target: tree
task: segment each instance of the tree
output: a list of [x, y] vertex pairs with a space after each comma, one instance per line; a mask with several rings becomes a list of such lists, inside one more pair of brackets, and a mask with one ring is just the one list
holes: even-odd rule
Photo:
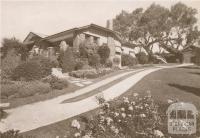
[[75, 60], [75, 59], [73, 55], [72, 49], [68, 47], [66, 51], [60, 51], [60, 54], [58, 60], [63, 71], [64, 72], [69, 72], [74, 70], [75, 68], [75, 63], [76, 65]]
[[1, 52], [1, 57], [2, 59], [6, 57], [8, 52], [12, 50], [14, 50], [14, 52], [16, 55], [20, 55], [22, 60], [26, 60], [26, 59], [28, 56], [28, 50], [24, 44], [14, 37], [12, 38], [4, 38], [2, 43], [2, 47], [0, 48]]
[[144, 11], [140, 8], [135, 10], [132, 13], [128, 13], [124, 11], [121, 14], [117, 15], [114, 21], [114, 27], [115, 31], [119, 31], [123, 36], [124, 39], [132, 42], [139, 46], [144, 48], [150, 56], [153, 52], [153, 47], [156, 45], [176, 55], [181, 55], [180, 49], [183, 47], [192, 45], [196, 41], [200, 34], [195, 24], [197, 20], [195, 16], [197, 12], [197, 10], [187, 6], [181, 3], [177, 3], [171, 7], [171, 10], [156, 4], [153, 4]]
[[110, 49], [107, 45], [103, 45], [101, 46], [100, 46], [98, 50], [98, 54], [100, 55], [102, 65], [103, 64], [105, 64], [107, 59], [109, 58], [110, 53]]

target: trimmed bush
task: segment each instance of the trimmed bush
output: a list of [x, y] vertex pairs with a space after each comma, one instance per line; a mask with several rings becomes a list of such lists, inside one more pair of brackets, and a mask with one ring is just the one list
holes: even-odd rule
[[98, 67], [100, 64], [100, 56], [97, 54], [92, 54], [94, 55], [90, 55], [88, 58], [89, 65], [94, 67]]
[[98, 50], [98, 54], [100, 55], [101, 59], [101, 64], [105, 64], [108, 58], [109, 58], [110, 53], [110, 49], [107, 45], [103, 45], [101, 46], [100, 46]]
[[147, 53], [141, 52], [137, 54], [136, 54], [139, 64], [147, 64], [148, 62], [148, 55], [145, 54]]
[[113, 65], [112, 61], [109, 59], [107, 60], [106, 61], [105, 66], [111, 68]]
[[38, 56], [39, 57], [35, 57], [26, 62], [23, 63], [16, 67], [13, 73], [12, 78], [15, 80], [24, 80], [29, 81], [34, 80], [38, 80], [51, 74], [51, 68], [52, 68], [56, 66], [50, 59], [44, 57]]
[[56, 89], [61, 90], [68, 87], [69, 84], [67, 80], [58, 78], [54, 76], [51, 75], [46, 78], [42, 80], [44, 81], [42, 82], [48, 82], [50, 85], [52, 89]]
[[26, 81], [18, 81], [12, 84], [2, 84], [1, 87], [1, 92], [2, 98], [11, 98], [15, 97], [19, 98], [31, 96], [37, 94], [42, 94], [47, 93], [51, 91], [50, 85], [47, 83], [42, 82], [38, 81], [24, 82]]
[[91, 79], [101, 77], [99, 76], [103, 76], [113, 71], [109, 68], [101, 68], [97, 70], [93, 69], [87, 70], [83, 70], [73, 71], [69, 73], [69, 75], [77, 78], [87, 78]]
[[120, 63], [120, 58], [116, 57], [113, 58], [113, 62], [115, 65], [119, 65]]
[[8, 51], [7, 52], [6, 56], [2, 59], [1, 60], [1, 78], [4, 79], [10, 79], [15, 68], [21, 63], [20, 59], [20, 55], [19, 57], [14, 50], [15, 49]]
[[85, 40], [84, 42], [80, 44], [79, 50], [80, 52], [80, 56], [83, 58], [89, 58], [89, 56], [97, 53], [98, 49], [98, 48], [97, 44], [92, 42], [88, 40]]
[[75, 69], [75, 63], [76, 65], [75, 60], [75, 59], [73, 55], [72, 49], [70, 48], [68, 48], [65, 52], [61, 52], [59, 56], [59, 60], [58, 58], [61, 67], [64, 73], [65, 72], [69, 72]]
[[122, 54], [121, 61], [122, 66], [133, 66], [137, 64], [137, 59], [133, 57], [130, 55], [126, 54]]

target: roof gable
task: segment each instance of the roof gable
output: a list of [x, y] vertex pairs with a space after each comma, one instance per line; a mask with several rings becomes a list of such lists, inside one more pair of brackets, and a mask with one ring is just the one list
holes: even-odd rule
[[35, 41], [40, 39], [43, 38], [43, 37], [35, 33], [31, 32], [30, 32], [24, 40], [23, 42], [25, 43]]

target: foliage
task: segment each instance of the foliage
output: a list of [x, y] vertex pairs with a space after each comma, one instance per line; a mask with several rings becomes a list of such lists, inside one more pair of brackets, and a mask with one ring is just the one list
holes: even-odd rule
[[84, 62], [80, 60], [81, 61], [77, 61], [75, 66], [75, 70], [79, 70], [83, 68], [84, 64]]
[[184, 4], [179, 2], [174, 5], [169, 9], [154, 3], [145, 10], [139, 8], [130, 13], [123, 11], [114, 19], [114, 30], [120, 32], [125, 40], [132, 41], [145, 49], [149, 56], [153, 53], [153, 47], [157, 44], [162, 48], [175, 55], [179, 55], [181, 53], [179, 48], [182, 47], [193, 45], [196, 41], [200, 35], [200, 32], [195, 24], [197, 20], [195, 16], [197, 14], [197, 10], [191, 7], [188, 7]]
[[101, 64], [105, 64], [108, 58], [109, 58], [110, 53], [110, 49], [107, 45], [103, 45], [101, 46], [100, 46], [98, 50], [98, 54], [100, 55], [101, 60]]
[[107, 61], [106, 59], [105, 66], [111, 68], [113, 65], [112, 61], [109, 59]]
[[109, 68], [99, 68], [98, 70], [94, 69], [84, 70], [79, 70], [70, 72], [69, 75], [77, 78], [86, 78], [90, 79], [97, 78], [101, 76], [103, 76], [113, 71]]
[[115, 65], [119, 65], [120, 63], [121, 62], [119, 57], [114, 57], [113, 60], [113, 64]]
[[[88, 64], [88, 59], [86, 58], [77, 58], [76, 61], [75, 70], [86, 69], [90, 69], [86, 67], [90, 66], [89, 65]], [[90, 68], [91, 68], [92, 67], [90, 67]]]
[[80, 56], [83, 58], [89, 58], [90, 55], [93, 55], [97, 53], [98, 49], [98, 48], [97, 44], [92, 42], [88, 40], [86, 40], [82, 43], [81, 43], [79, 48]]
[[15, 68], [14, 72], [13, 73], [12, 78], [15, 80], [24, 80], [28, 81], [33, 80], [38, 80], [51, 74], [51, 68], [55, 67], [56, 66], [54, 62], [53, 63], [50, 59], [40, 56], [36, 56], [38, 57], [35, 57], [26, 62], [24, 62]]
[[64, 72], [69, 72], [73, 70], [74, 70], [75, 66], [75, 59], [73, 55], [72, 49], [70, 48], [66, 48], [68, 49], [64, 52], [61, 52], [59, 56], [58, 60], [63, 71]]
[[128, 54], [122, 54], [121, 57], [121, 62], [122, 66], [133, 66], [137, 64], [137, 59], [132, 56]]
[[97, 68], [100, 64], [100, 56], [97, 54], [91, 54], [93, 55], [89, 55], [88, 59], [89, 65]]
[[1, 92], [2, 98], [19, 98], [31, 96], [37, 94], [42, 94], [47, 93], [51, 91], [50, 85], [48, 83], [44, 83], [40, 81], [32, 81], [28, 82], [22, 81], [16, 81], [12, 84], [1, 84]]
[[49, 75], [51, 76], [47, 76], [49, 77], [43, 79], [43, 82], [48, 82], [50, 85], [52, 89], [56, 89], [61, 90], [68, 87], [69, 84], [67, 80], [58, 78], [55, 76]]
[[5, 57], [1, 59], [1, 79], [10, 79], [11, 76], [15, 68], [19, 65], [21, 61], [20, 60], [20, 56], [17, 55], [13, 49], [8, 51], [7, 52], [7, 53]]
[[148, 55], [147, 55], [143, 52], [139, 52], [141, 53], [136, 54], [136, 56], [138, 60], [139, 64], [147, 64], [148, 62]]
[[[103, 137], [119, 137], [117, 138], [126, 137], [145, 137], [143, 138], [150, 137], [159, 137], [158, 134], [161, 136], [165, 136], [164, 135], [159, 129], [161, 119], [158, 113], [158, 108], [153, 99], [152, 99], [150, 94], [142, 98], [138, 97], [138, 93], [134, 93], [133, 97], [131, 100], [126, 97], [123, 98], [123, 102], [119, 103], [115, 103], [105, 102], [101, 99], [102, 104], [100, 104], [101, 109], [99, 113], [91, 119], [89, 119], [86, 117], [81, 117], [80, 119], [82, 126], [80, 125], [79, 121], [72, 121], [72, 127], [74, 128], [75, 132], [74, 136], [78, 134], [83, 137], [96, 137], [94, 138]], [[158, 132], [160, 133], [155, 133]]]
[[[149, 91], [148, 90], [146, 96], [140, 96], [136, 93], [134, 93], [129, 97], [131, 98], [125, 97], [119, 101], [113, 101], [109, 102], [105, 101], [103, 95], [97, 96], [98, 103], [100, 104], [100, 110], [93, 116], [89, 118], [84, 116], [80, 116], [80, 118], [72, 120], [71, 127], [73, 128], [71, 132], [71, 137], [95, 138], [107, 137], [112, 138], [116, 137], [117, 138], [165, 138], [174, 137], [173, 135], [169, 135], [167, 128], [167, 117], [165, 112], [170, 104], [177, 102], [176, 100], [168, 100], [168, 103], [159, 105], [154, 101]], [[198, 129], [196, 135], [188, 135], [187, 134], [188, 138], [192, 138], [199, 135], [199, 131]], [[199, 120], [200, 118], [198, 115], [196, 120]], [[197, 130], [199, 126], [199, 122], [197, 128]], [[180, 138], [177, 135], [175, 137]], [[181, 138], [184, 135], [180, 135]]]

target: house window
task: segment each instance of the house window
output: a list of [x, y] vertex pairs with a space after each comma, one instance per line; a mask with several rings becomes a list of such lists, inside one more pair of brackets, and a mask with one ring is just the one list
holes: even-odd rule
[[98, 37], [94, 37], [94, 44], [95, 42], [98, 46], [99, 44], [99, 42], [100, 38]]

